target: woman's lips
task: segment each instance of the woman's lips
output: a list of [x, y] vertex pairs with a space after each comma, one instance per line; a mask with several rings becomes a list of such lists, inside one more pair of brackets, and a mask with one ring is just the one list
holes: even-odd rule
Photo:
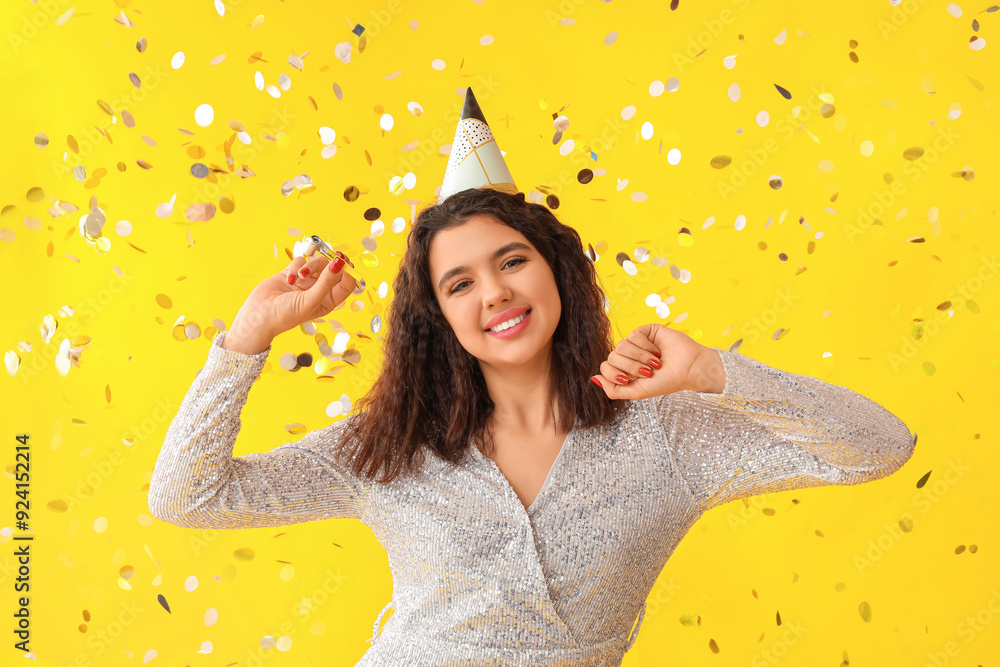
[[502, 331], [498, 332], [490, 330], [486, 330], [486, 332], [495, 337], [502, 338], [507, 338], [515, 336], [525, 329], [530, 321], [532, 310], [528, 309], [524, 314], [524, 319], [516, 325]]

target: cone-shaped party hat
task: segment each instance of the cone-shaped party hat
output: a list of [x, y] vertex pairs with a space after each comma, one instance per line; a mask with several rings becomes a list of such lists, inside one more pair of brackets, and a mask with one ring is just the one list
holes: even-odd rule
[[455, 193], [468, 189], [486, 187], [513, 193], [518, 192], [512, 176], [498, 147], [495, 139], [471, 88], [468, 88], [462, 113], [458, 123], [439, 196], [438, 203]]

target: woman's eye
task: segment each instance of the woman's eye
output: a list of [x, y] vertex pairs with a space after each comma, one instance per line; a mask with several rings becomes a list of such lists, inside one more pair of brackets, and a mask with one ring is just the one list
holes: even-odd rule
[[[515, 257], [517, 258], [512, 258], [505, 263], [504, 268], [513, 263], [513, 267], [519, 265], [525, 262], [527, 260], [525, 258]], [[458, 291], [461, 291], [460, 287], [470, 281], [461, 281], [455, 284], [450, 291], [449, 294], [452, 294]]]

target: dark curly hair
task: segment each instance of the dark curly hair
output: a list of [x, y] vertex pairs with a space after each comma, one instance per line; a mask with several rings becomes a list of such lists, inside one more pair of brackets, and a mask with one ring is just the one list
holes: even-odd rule
[[370, 391], [353, 405], [358, 413], [348, 418], [338, 452], [349, 453], [353, 474], [385, 484], [405, 470], [415, 470], [423, 459], [425, 446], [453, 465], [461, 461], [474, 434], [481, 443], [494, 406], [477, 360], [463, 348], [441, 311], [432, 284], [429, 265], [429, 249], [436, 233], [460, 225], [475, 214], [490, 215], [524, 235], [547, 261], [553, 273], [561, 302], [561, 318], [553, 335], [551, 385], [556, 388], [561, 432], [572, 429], [578, 416], [582, 428], [615, 423], [628, 401], [610, 399], [589, 380], [614, 348], [611, 324], [604, 307], [606, 300], [593, 263], [585, 253], [578, 232], [560, 222], [547, 207], [526, 201], [523, 193], [512, 194], [488, 188], [464, 190], [421, 210], [408, 236], [407, 247], [394, 282], [381, 369]]

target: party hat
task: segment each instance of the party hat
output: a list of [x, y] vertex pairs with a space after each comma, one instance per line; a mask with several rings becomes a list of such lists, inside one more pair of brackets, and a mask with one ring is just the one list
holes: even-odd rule
[[438, 203], [455, 193], [472, 188], [492, 188], [514, 194], [518, 192], [517, 188], [472, 89], [468, 87], [462, 113], [458, 123], [443, 181], [439, 192]]

